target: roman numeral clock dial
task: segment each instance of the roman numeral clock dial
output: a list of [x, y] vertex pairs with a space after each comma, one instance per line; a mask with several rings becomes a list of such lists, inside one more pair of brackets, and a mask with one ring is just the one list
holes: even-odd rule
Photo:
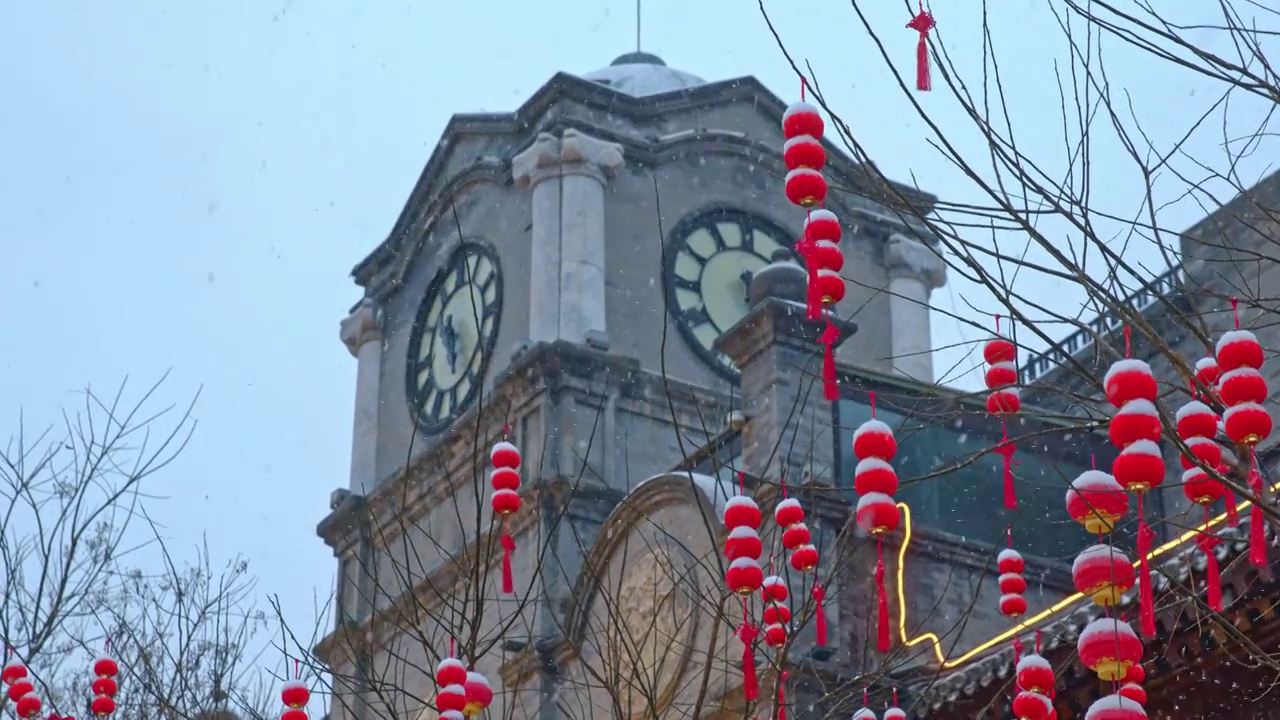
[[748, 309], [748, 289], [753, 275], [767, 264], [776, 249], [793, 246], [789, 234], [774, 224], [762, 218], [738, 211], [718, 210], [685, 219], [675, 229], [668, 244], [664, 273], [668, 308], [685, 340], [716, 372], [734, 381], [738, 372], [728, 357], [713, 348], [715, 339], [744, 316]]
[[496, 342], [502, 301], [502, 280], [496, 255], [487, 247], [474, 243], [464, 243], [447, 258], [430, 283], [419, 309], [411, 332], [407, 362], [407, 393], [410, 408], [422, 433], [433, 434], [443, 431], [467, 410], [480, 394], [484, 376]]

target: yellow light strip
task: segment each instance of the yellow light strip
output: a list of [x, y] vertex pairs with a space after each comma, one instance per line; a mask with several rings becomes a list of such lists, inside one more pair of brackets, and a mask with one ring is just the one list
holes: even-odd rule
[[[897, 595], [899, 611], [899, 633], [904, 646], [909, 648], [927, 641], [931, 642], [933, 653], [943, 668], [955, 668], [998, 644], [1011, 639], [1017, 634], [1025, 632], [1047, 619], [1077, 604], [1086, 598], [1079, 592], [1071, 595], [1032, 617], [1020, 620], [1017, 627], [1003, 632], [952, 659], [946, 658], [941, 647], [941, 639], [935, 633], [927, 632], [908, 639], [905, 588], [905, 559], [912, 537], [912, 526], [910, 508], [906, 503], [897, 503], [903, 514], [904, 526], [904, 535], [898, 558], [897, 577]], [[1188, 531], [1176, 538], [1156, 548], [1148, 555], [1148, 559], [1154, 559], [1173, 550], [1198, 535], [1200, 529]], [[1227, 517], [1225, 513], [1208, 520], [1207, 528], [1212, 528], [1226, 521]], [[1237, 512], [1243, 512], [1251, 504], [1246, 500], [1237, 504]], [[1274, 491], [1280, 489], [1280, 482], [1270, 488]], [[1135, 562], [1133, 566], [1138, 567], [1139, 562]]]

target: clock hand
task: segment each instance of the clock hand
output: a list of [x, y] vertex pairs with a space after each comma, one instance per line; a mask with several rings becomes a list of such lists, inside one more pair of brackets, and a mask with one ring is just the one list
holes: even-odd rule
[[446, 359], [449, 365], [451, 372], [456, 372], [456, 367], [458, 359], [458, 334], [454, 326], [452, 313], [443, 318], [441, 333], [441, 337], [446, 355]]
[[754, 273], [749, 270], [745, 270], [739, 275], [744, 287], [744, 301], [750, 304], [750, 286]]

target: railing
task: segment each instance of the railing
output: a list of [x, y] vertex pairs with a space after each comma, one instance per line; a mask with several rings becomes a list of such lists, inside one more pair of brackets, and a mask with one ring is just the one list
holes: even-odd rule
[[[1093, 345], [1095, 337], [1111, 333], [1122, 326], [1122, 319], [1111, 313], [1105, 313], [1088, 322], [1086, 327], [1077, 330], [1052, 347], [1040, 353], [1032, 355], [1023, 365], [1021, 371], [1022, 383], [1029, 384], [1041, 378], [1067, 360], [1082, 353]], [[1179, 289], [1185, 279], [1184, 272], [1181, 266], [1177, 266], [1149, 282], [1123, 301], [1135, 311], [1141, 313], [1153, 306], [1162, 298]]]

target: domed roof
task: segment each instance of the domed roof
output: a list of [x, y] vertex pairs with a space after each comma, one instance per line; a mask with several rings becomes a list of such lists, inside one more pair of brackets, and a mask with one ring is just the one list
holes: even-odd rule
[[607, 86], [620, 92], [639, 97], [676, 91], [705, 84], [704, 80], [690, 73], [667, 67], [664, 61], [656, 55], [638, 51], [625, 54], [617, 58], [607, 67], [583, 74], [582, 78]]

